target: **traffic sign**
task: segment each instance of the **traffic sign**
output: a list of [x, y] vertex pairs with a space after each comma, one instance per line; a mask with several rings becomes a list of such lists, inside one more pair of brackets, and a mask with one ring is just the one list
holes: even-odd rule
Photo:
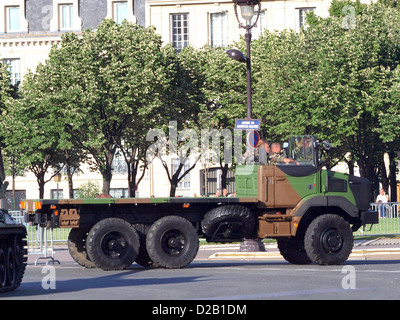
[[248, 145], [254, 148], [256, 147], [260, 139], [260, 135], [259, 135], [258, 131], [249, 131], [248, 135], [247, 136], [248, 141]]
[[261, 124], [261, 120], [259, 119], [236, 119], [235, 122], [235, 129], [238, 130], [260, 130]]

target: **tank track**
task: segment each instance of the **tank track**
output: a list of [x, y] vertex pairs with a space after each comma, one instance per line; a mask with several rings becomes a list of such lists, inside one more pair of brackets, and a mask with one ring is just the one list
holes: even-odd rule
[[25, 271], [27, 263], [27, 251], [26, 230], [23, 225], [16, 225], [11, 228], [0, 228], [0, 293], [12, 291], [19, 287], [22, 281]]

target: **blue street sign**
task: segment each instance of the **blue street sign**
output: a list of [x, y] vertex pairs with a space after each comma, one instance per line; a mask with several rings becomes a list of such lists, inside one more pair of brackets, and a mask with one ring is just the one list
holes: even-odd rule
[[261, 124], [261, 120], [259, 119], [236, 119], [235, 122], [235, 130], [260, 130]]

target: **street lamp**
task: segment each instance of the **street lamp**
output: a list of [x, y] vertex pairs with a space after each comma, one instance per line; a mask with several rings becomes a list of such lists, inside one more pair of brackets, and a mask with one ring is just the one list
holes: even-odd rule
[[[261, 0], [233, 0], [234, 4], [234, 10], [236, 18], [239, 24], [239, 28], [242, 28], [246, 30], [245, 39], [246, 43], [247, 57], [245, 57], [243, 53], [236, 49], [231, 49], [226, 51], [228, 56], [240, 62], [246, 62], [247, 72], [247, 118], [252, 120], [252, 106], [251, 83], [251, 53], [250, 48], [251, 38], [251, 34], [250, 30], [256, 25], [261, 11]], [[243, 18], [246, 22], [245, 26], [240, 22], [237, 11], [238, 4], [240, 6], [242, 19]], [[257, 15], [255, 20], [253, 24], [250, 23], [254, 15], [255, 11], [254, 9], [255, 5], [258, 5]]]

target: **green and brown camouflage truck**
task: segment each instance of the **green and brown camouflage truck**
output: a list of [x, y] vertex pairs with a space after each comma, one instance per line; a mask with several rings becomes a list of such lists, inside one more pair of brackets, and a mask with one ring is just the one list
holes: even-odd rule
[[123, 198], [43, 200], [26, 200], [22, 204], [27, 222], [51, 228], [71, 228], [68, 243], [70, 253], [76, 262], [85, 267], [97, 267], [107, 270], [127, 269], [135, 260], [138, 264], [148, 267], [180, 268], [188, 265], [196, 256], [199, 246], [199, 236], [210, 242], [232, 242], [247, 239], [276, 238], [280, 252], [287, 261], [296, 264], [316, 263], [323, 265], [341, 264], [347, 259], [353, 249], [353, 232], [367, 224], [378, 223], [378, 212], [370, 210], [370, 184], [367, 179], [322, 169], [323, 164], [320, 159], [322, 149], [329, 149], [329, 143], [322, 142], [313, 136], [297, 136], [290, 139], [287, 149], [288, 156], [296, 160], [294, 164], [244, 165], [236, 167], [235, 179], [236, 197]]

